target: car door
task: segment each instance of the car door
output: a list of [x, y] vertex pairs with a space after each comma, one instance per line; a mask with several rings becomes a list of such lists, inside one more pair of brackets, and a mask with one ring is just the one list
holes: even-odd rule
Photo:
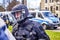
[[36, 12], [30, 12], [30, 13], [35, 19], [36, 15]]

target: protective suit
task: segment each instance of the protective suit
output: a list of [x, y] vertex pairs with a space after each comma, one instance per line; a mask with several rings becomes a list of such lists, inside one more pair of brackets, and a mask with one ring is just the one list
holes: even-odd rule
[[[12, 14], [14, 15], [17, 21], [17, 25], [16, 26], [14, 26], [13, 31], [12, 33], [13, 35], [16, 38], [16, 40], [50, 40], [49, 36], [46, 34], [43, 28], [42, 28], [42, 26], [37, 22], [30, 20], [33, 17], [29, 14], [27, 7], [24, 5], [23, 4], [19, 4], [13, 7], [12, 10], [13, 11]], [[17, 15], [19, 15], [17, 16]], [[19, 17], [18, 17], [19, 16]]]

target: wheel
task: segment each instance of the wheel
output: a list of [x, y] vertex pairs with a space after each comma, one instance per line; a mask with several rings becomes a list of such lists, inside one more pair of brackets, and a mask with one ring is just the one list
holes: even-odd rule
[[53, 28], [53, 29], [57, 29], [58, 25], [55, 25]]
[[55, 29], [57, 29], [57, 27], [52, 28]]
[[44, 31], [47, 27], [47, 25], [46, 24], [42, 24]]

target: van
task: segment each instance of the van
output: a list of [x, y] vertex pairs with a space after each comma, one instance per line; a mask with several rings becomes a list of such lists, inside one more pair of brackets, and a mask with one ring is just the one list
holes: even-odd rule
[[[41, 21], [42, 20], [45, 21], [45, 22], [41, 22], [42, 25], [46, 26], [45, 28], [45, 30], [46, 28], [56, 29], [58, 27], [58, 24], [59, 24], [59, 18], [55, 17], [50, 11], [29, 11], [30, 14], [32, 14], [34, 17], [35, 18]], [[47, 21], [48, 22], [48, 25], [45, 23]], [[33, 19], [32, 20], [33, 20]], [[47, 25], [47, 26], [46, 25]], [[47, 27], [48, 26], [48, 27]]]
[[1, 17], [4, 21], [8, 20], [9, 24], [11, 23], [11, 25], [14, 25], [16, 23], [16, 19], [15, 18], [11, 13], [10, 11], [6, 12], [7, 11], [3, 12], [0, 12], [2, 15], [2, 17]]

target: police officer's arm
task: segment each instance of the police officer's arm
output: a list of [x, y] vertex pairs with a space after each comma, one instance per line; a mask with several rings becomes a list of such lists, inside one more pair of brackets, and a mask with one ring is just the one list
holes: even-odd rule
[[39, 27], [39, 28], [41, 31], [42, 36], [44, 36], [46, 40], [50, 40], [49, 36], [48, 36], [42, 26]]
[[43, 39], [50, 40], [48, 36], [45, 32], [43, 28], [41, 27], [43, 26], [35, 25], [33, 29], [35, 30], [39, 39]]

